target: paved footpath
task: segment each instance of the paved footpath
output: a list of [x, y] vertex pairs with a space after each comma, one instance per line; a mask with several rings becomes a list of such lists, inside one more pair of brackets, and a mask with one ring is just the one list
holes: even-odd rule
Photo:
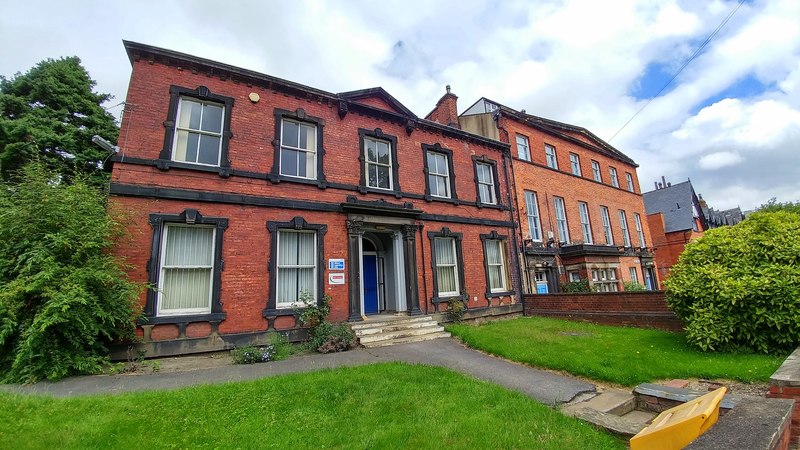
[[551, 405], [568, 402], [581, 393], [596, 391], [594, 385], [580, 380], [547, 372], [488, 355], [466, 347], [453, 339], [442, 338], [436, 340], [370, 349], [360, 348], [342, 353], [305, 355], [281, 361], [249, 365], [237, 365], [170, 373], [132, 374], [111, 376], [105, 375], [72, 377], [58, 382], [41, 382], [31, 385], [0, 385], [1, 390], [29, 394], [41, 394], [65, 397], [106, 393], [111, 394], [126, 392], [171, 389], [202, 384], [213, 384], [256, 379], [284, 374], [395, 361], [444, 367], [521, 392], [538, 401]]

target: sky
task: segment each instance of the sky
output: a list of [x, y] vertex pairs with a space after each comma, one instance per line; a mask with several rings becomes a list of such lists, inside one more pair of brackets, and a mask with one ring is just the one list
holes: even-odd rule
[[[618, 0], [576, 0], [554, 1], [497, 0], [421, 1], [412, 0], [266, 1], [138, 0], [129, 2], [0, 0], [0, 75], [10, 77], [49, 57], [78, 56], [97, 83], [96, 90], [116, 97], [105, 105], [119, 118], [130, 75], [130, 65], [122, 44], [123, 39], [178, 51], [275, 76], [334, 93], [381, 86], [420, 117], [427, 115], [450, 84], [462, 111], [483, 96], [534, 115], [585, 127], [635, 160], [643, 192], [651, 190], [662, 176], [674, 184], [688, 179], [711, 207], [752, 209], [775, 197], [780, 201], [800, 201], [800, 2], [793, 0], [745, 0], [709, 43], [702, 45], [738, 5], [738, 1]], [[666, 89], [661, 90], [694, 53], [703, 48]]]

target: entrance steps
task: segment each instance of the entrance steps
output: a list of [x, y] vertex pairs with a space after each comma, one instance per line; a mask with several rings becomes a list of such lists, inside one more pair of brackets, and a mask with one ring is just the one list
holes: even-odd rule
[[564, 406], [561, 411], [566, 414], [594, 424], [620, 435], [630, 438], [643, 429], [657, 414], [653, 412], [634, 409], [636, 405], [636, 398], [631, 392], [617, 389], [610, 389], [588, 399], [580, 399]]
[[450, 333], [446, 332], [431, 316], [401, 316], [374, 316], [364, 321], [350, 325], [363, 346], [369, 348], [379, 347], [403, 343], [425, 341], [445, 337], [450, 337]]

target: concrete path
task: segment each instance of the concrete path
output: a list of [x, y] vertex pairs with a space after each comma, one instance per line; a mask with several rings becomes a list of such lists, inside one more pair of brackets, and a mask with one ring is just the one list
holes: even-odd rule
[[112, 394], [125, 392], [170, 389], [202, 384], [213, 384], [256, 379], [283, 374], [396, 361], [444, 367], [521, 392], [538, 401], [551, 405], [568, 402], [583, 392], [595, 392], [595, 386], [583, 381], [533, 368], [484, 354], [466, 347], [452, 339], [443, 338], [436, 340], [369, 349], [361, 348], [342, 353], [305, 355], [281, 361], [249, 365], [236, 365], [171, 373], [133, 374], [110, 376], [105, 375], [73, 377], [55, 383], [42, 382], [31, 385], [0, 385], [1, 390], [29, 394], [44, 394], [59, 397], [65, 397], [105, 393]]

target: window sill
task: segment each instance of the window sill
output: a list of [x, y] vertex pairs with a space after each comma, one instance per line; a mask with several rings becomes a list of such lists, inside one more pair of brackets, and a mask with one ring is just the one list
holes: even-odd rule
[[297, 315], [297, 313], [301, 312], [306, 308], [301, 308], [276, 308], [272, 309], [268, 308], [262, 310], [262, 317], [266, 318], [270, 317], [285, 316], [293, 316]]
[[138, 321], [139, 326], [140, 325], [175, 324], [201, 322], [209, 322], [222, 321], [226, 319], [226, 313], [210, 313], [206, 314], [182, 315], [167, 316], [146, 317]]
[[451, 300], [455, 300], [468, 301], [469, 297], [465, 294], [460, 295], [443, 297], [433, 297], [431, 298], [431, 302], [435, 304], [443, 303], [447, 303]]
[[160, 170], [165, 171], [172, 168], [190, 170], [202, 172], [215, 173], [219, 174], [222, 177], [228, 177], [231, 173], [230, 167], [220, 166], [215, 166], [196, 164], [178, 161], [160, 159], [154, 160], [154, 165]]
[[505, 291], [487, 292], [485, 294], [486, 298], [495, 298], [507, 296], [514, 295], [513, 291], [507, 290], [509, 291]]
[[266, 178], [272, 183], [277, 184], [282, 182], [286, 182], [317, 186], [319, 189], [325, 189], [328, 187], [328, 183], [324, 180], [295, 177], [271, 173]]
[[461, 204], [461, 203], [456, 197], [455, 199], [450, 197], [439, 197], [428, 194], [424, 197], [426, 201], [431, 202], [436, 202], [449, 203], [457, 206]]
[[357, 189], [359, 193], [364, 194], [371, 193], [389, 195], [394, 196], [397, 198], [402, 198], [403, 194], [399, 191], [394, 189], [384, 189], [366, 186], [362, 185], [358, 185]]

